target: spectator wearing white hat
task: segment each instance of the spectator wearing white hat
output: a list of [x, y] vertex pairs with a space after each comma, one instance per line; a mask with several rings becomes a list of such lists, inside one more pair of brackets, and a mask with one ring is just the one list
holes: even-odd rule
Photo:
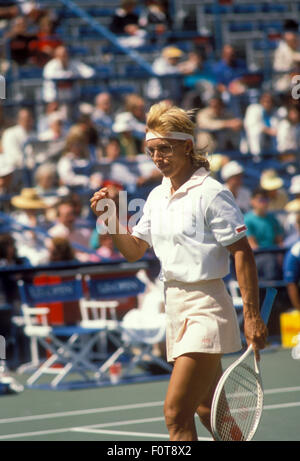
[[232, 193], [235, 198], [237, 204], [240, 208], [243, 213], [245, 213], [250, 210], [251, 206], [251, 191], [247, 188], [243, 186], [243, 181], [244, 169], [241, 164], [235, 161], [231, 161], [224, 165], [221, 171], [221, 178], [225, 185]]
[[115, 121], [112, 128], [116, 136], [119, 140], [121, 149], [121, 154], [127, 158], [135, 158], [141, 151], [141, 142], [133, 135], [134, 129], [133, 118], [131, 113], [127, 112], [123, 112], [116, 115]]
[[287, 193], [284, 188], [284, 183], [283, 179], [278, 176], [275, 170], [271, 169], [263, 171], [261, 175], [260, 181], [260, 185], [262, 189], [266, 190], [269, 198], [269, 211], [282, 211], [288, 202], [288, 197]]

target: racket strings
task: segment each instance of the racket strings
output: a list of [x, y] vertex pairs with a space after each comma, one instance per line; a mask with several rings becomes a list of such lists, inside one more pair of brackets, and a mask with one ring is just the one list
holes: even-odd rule
[[222, 440], [233, 441], [243, 441], [249, 439], [253, 430], [254, 430], [259, 419], [262, 406], [262, 390], [256, 375], [253, 370], [241, 363], [237, 368], [232, 371], [225, 382], [220, 397], [217, 413], [217, 428]]

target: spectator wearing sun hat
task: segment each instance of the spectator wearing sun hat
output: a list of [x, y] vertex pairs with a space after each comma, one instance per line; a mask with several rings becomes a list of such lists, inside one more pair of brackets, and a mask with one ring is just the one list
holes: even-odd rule
[[18, 232], [13, 232], [13, 236], [16, 241], [16, 246], [19, 256], [27, 258], [32, 265], [37, 265], [45, 263], [48, 261], [48, 251], [44, 244], [44, 237], [36, 229], [44, 230], [46, 226], [44, 213], [47, 207], [46, 203], [41, 199], [34, 188], [24, 188], [19, 195], [12, 197], [11, 204], [18, 210], [11, 215], [19, 225], [33, 228], [29, 230], [22, 229]]
[[260, 178], [260, 187], [267, 191], [269, 199], [269, 211], [282, 211], [288, 202], [288, 195], [284, 188], [284, 183], [283, 179], [279, 177], [275, 170], [271, 169], [263, 171]]
[[235, 198], [237, 204], [240, 208], [243, 213], [245, 213], [250, 210], [251, 204], [251, 193], [249, 189], [243, 186], [243, 179], [244, 169], [242, 165], [235, 161], [231, 161], [226, 163], [221, 170], [221, 178], [227, 188], [231, 191]]
[[170, 99], [176, 102], [180, 101], [182, 91], [181, 82], [178, 77], [171, 78], [171, 75], [181, 75], [182, 73], [179, 66], [180, 60], [184, 55], [183, 51], [177, 47], [173, 46], [167, 46], [162, 51], [160, 56], [154, 60], [152, 67], [153, 71], [158, 75], [162, 76], [166, 75], [170, 75], [170, 78], [161, 80], [154, 78], [155, 79], [150, 79], [147, 90], [147, 95], [149, 99], [153, 100], [166, 99]]

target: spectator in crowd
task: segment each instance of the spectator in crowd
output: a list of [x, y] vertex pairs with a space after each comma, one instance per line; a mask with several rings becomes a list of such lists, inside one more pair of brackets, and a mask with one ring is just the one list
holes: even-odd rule
[[49, 253], [49, 262], [52, 263], [66, 261], [76, 261], [75, 251], [70, 243], [68, 238], [59, 237], [55, 237], [48, 240], [47, 245]]
[[99, 143], [99, 136], [97, 128], [95, 124], [91, 118], [91, 115], [87, 113], [81, 113], [77, 119], [76, 123], [74, 126], [79, 128], [82, 132], [85, 137], [86, 137], [88, 146], [93, 147], [97, 147]]
[[2, 137], [2, 148], [4, 153], [13, 164], [15, 168], [20, 168], [24, 167], [24, 146], [26, 142], [35, 137], [35, 133], [33, 130], [34, 126], [34, 122], [32, 114], [30, 110], [26, 108], [21, 108], [18, 112], [16, 125], [8, 128], [3, 132]]
[[58, 201], [59, 197], [66, 196], [69, 192], [68, 188], [64, 186], [59, 186], [58, 176], [57, 171], [56, 164], [48, 162], [40, 165], [36, 170], [34, 176], [35, 189], [38, 195], [43, 197], [43, 201], [48, 204], [51, 205], [54, 199]]
[[84, 227], [77, 226], [76, 214], [74, 204], [72, 200], [68, 199], [63, 199], [57, 206], [57, 221], [55, 225], [50, 228], [48, 232], [51, 237], [59, 237], [63, 238], [68, 239], [71, 244], [77, 245], [81, 246], [79, 248], [75, 248], [75, 254], [78, 259], [83, 262], [90, 260], [90, 255], [84, 251], [85, 248], [88, 249], [91, 235], [91, 230]]
[[291, 89], [291, 77], [297, 66], [300, 62], [300, 49], [299, 40], [296, 32], [290, 31], [286, 31], [283, 36], [279, 43], [277, 48], [274, 53], [273, 70], [281, 74], [275, 78], [275, 89], [279, 92], [283, 93]]
[[99, 234], [97, 230], [94, 230], [91, 239], [90, 243], [91, 247], [95, 250], [95, 258], [91, 258], [96, 261], [107, 260], [113, 260], [124, 259], [122, 255], [114, 245], [113, 241], [112, 236], [108, 233]]
[[88, 146], [86, 137], [80, 129], [70, 131], [66, 139], [64, 151], [57, 165], [57, 170], [61, 184], [70, 187], [90, 187], [95, 188], [99, 187], [101, 183], [101, 179], [98, 174], [89, 175], [90, 169], [90, 162]]
[[95, 124], [98, 130], [99, 136], [103, 143], [105, 144], [112, 135], [112, 128], [114, 121], [112, 111], [112, 99], [110, 93], [106, 92], [102, 92], [97, 95], [95, 102], [95, 107], [92, 113], [92, 120]]
[[293, 198], [286, 204], [285, 209], [287, 215], [284, 220], [284, 227], [286, 236], [285, 241], [285, 245], [288, 245], [291, 238], [293, 240], [295, 234], [296, 222], [296, 211], [298, 210], [300, 199], [300, 175], [296, 175], [291, 178], [290, 186], [288, 190], [289, 193]]
[[134, 134], [133, 118], [131, 114], [127, 112], [122, 112], [124, 113], [117, 114], [113, 126], [113, 131], [118, 138], [121, 148], [121, 155], [129, 159], [134, 159], [137, 155], [141, 153], [141, 142]]
[[124, 47], [129, 48], [136, 48], [141, 47], [146, 44], [146, 31], [140, 28], [138, 25], [134, 24], [128, 24], [125, 28], [125, 35], [123, 35], [118, 39], [120, 44]]
[[249, 105], [246, 110], [244, 120], [244, 126], [248, 148], [251, 154], [260, 156], [264, 151], [274, 150], [276, 147], [276, 140], [279, 118], [273, 94], [265, 91], [260, 98], [259, 103], [254, 103]]
[[137, 4], [136, 0], [122, 0], [120, 8], [116, 9], [115, 13], [111, 21], [110, 30], [115, 34], [119, 35], [126, 34], [126, 30], [127, 26], [134, 25], [138, 25], [139, 21], [139, 15], [135, 12]]
[[[54, 52], [54, 56], [44, 67], [43, 71], [44, 85], [43, 89], [44, 99], [47, 102], [57, 101], [70, 102], [76, 95], [76, 85], [73, 79], [80, 78], [89, 78], [95, 75], [95, 70], [82, 62], [76, 61], [70, 57], [67, 47], [63, 46], [58, 46]], [[52, 79], [62, 79], [55, 83]]]
[[288, 197], [287, 193], [284, 188], [284, 181], [277, 174], [275, 170], [271, 169], [267, 169], [262, 172], [260, 179], [260, 187], [266, 191], [269, 199], [268, 208], [269, 211], [282, 211], [284, 207], [288, 201]]
[[291, 248], [286, 254], [284, 260], [283, 269], [284, 279], [287, 284], [287, 289], [290, 300], [293, 308], [300, 311], [300, 291], [299, 287], [300, 275], [300, 240], [298, 240]]
[[[13, 265], [25, 265], [23, 264], [29, 265], [29, 261], [25, 258], [23, 258], [18, 256], [14, 239], [10, 233], [5, 233], [0, 235], [0, 267], [5, 267]], [[4, 275], [2, 273], [1, 277]]]
[[285, 210], [287, 214], [287, 219], [289, 226], [288, 232], [286, 232], [286, 237], [284, 241], [284, 246], [289, 248], [295, 243], [300, 240], [300, 197], [291, 201], [285, 206]]
[[[15, 240], [11, 234], [12, 233], [4, 233], [0, 235], [0, 268], [5, 268], [16, 265], [21, 266], [30, 266], [30, 263], [28, 259], [24, 257], [20, 257], [17, 252]], [[0, 282], [0, 289], [1, 299], [3, 295], [3, 297], [5, 302], [10, 304], [17, 300], [18, 296], [18, 291], [15, 274], [10, 274], [5, 272], [1, 273]], [[3, 329], [3, 325], [1, 324], [1, 325]]]
[[213, 71], [217, 82], [217, 86], [218, 90], [225, 99], [226, 101], [226, 93], [233, 95], [238, 95], [244, 93], [246, 89], [245, 85], [242, 82], [242, 78], [248, 71], [245, 61], [236, 57], [236, 51], [232, 45], [227, 44], [222, 48], [222, 53], [221, 60], [217, 64], [213, 66]]
[[39, 21], [39, 28], [37, 32], [37, 40], [35, 45], [37, 54], [37, 60], [39, 65], [44, 66], [49, 60], [53, 58], [55, 49], [59, 46], [63, 45], [62, 41], [55, 33], [55, 22], [50, 15], [46, 15], [41, 17]]
[[119, 139], [117, 137], [113, 137], [108, 140], [108, 141], [104, 149], [103, 156], [103, 160], [106, 160], [108, 163], [113, 162], [118, 159], [121, 155], [121, 147]]
[[227, 188], [231, 191], [235, 198], [236, 202], [240, 208], [243, 213], [249, 212], [251, 205], [251, 193], [249, 189], [243, 186], [243, 181], [244, 169], [241, 164], [235, 161], [230, 161], [224, 165], [221, 170], [221, 178]]
[[67, 129], [65, 128], [63, 115], [60, 112], [56, 111], [52, 113], [51, 113], [48, 118], [49, 128], [44, 131], [43, 131], [38, 135], [38, 139], [42, 141], [58, 141], [64, 139], [67, 134]]
[[234, 117], [226, 108], [224, 103], [220, 97], [213, 97], [209, 102], [208, 106], [198, 112], [196, 118], [197, 129], [201, 132], [206, 132], [210, 133], [214, 140], [216, 145], [216, 150], [224, 151], [225, 150], [237, 150], [239, 147], [243, 123], [242, 119]]
[[139, 18], [139, 25], [148, 32], [152, 33], [156, 36], [163, 34], [171, 27], [171, 22], [167, 10], [166, 2], [163, 0], [146, 0], [146, 6], [144, 10], [141, 14]]
[[9, 42], [10, 58], [20, 66], [24, 65], [36, 57], [36, 51], [37, 35], [28, 31], [27, 21], [26, 17], [22, 16], [18, 16], [13, 20], [11, 28], [7, 33], [6, 38]]
[[[43, 233], [46, 225], [45, 214], [44, 214], [47, 207], [46, 203], [41, 199], [33, 188], [23, 188], [20, 195], [14, 196], [11, 200], [12, 205], [18, 210], [12, 214], [17, 224], [21, 225], [21, 230], [12, 232], [16, 242], [17, 251], [19, 256], [27, 258], [32, 265], [38, 265], [47, 262], [48, 258], [48, 252], [44, 244], [44, 239], [45, 237]], [[23, 231], [22, 226], [26, 226]], [[28, 227], [33, 229], [26, 229]]]
[[37, 131], [39, 135], [49, 129], [50, 127], [51, 118], [53, 114], [58, 114], [62, 118], [65, 130], [69, 128], [69, 125], [67, 119], [67, 114], [65, 109], [64, 106], [60, 106], [59, 102], [57, 101], [52, 101], [54, 102], [47, 103], [45, 106], [44, 112], [38, 117], [37, 124]]
[[277, 131], [277, 151], [282, 152], [291, 151], [295, 153], [300, 153], [300, 110], [297, 106], [293, 105], [293, 106], [288, 107], [287, 113], [287, 117], [284, 119], [279, 121]]
[[133, 134], [137, 139], [143, 140], [145, 135], [145, 131], [146, 125], [145, 123], [146, 113], [145, 101], [142, 97], [136, 94], [129, 94], [125, 99], [125, 112], [121, 113], [126, 115], [131, 122], [131, 126]]
[[[254, 250], [268, 249], [275, 246], [281, 246], [283, 242], [283, 230], [280, 225], [274, 214], [270, 213], [268, 209], [269, 205], [269, 198], [266, 190], [258, 188], [253, 192], [251, 202], [252, 210], [245, 214], [245, 223], [247, 227], [247, 234], [250, 246]], [[281, 277], [281, 273], [277, 255], [273, 253], [264, 252], [255, 256], [259, 277], [263, 280], [277, 280]]]
[[0, 211], [8, 213], [11, 211], [10, 195], [17, 192], [17, 185], [15, 180], [14, 182], [14, 176], [15, 178], [14, 172], [15, 168], [11, 162], [9, 162], [8, 158], [2, 154], [0, 154]]
[[289, 189], [289, 193], [294, 196], [294, 199], [300, 199], [300, 175], [296, 175], [291, 178], [291, 181]]
[[162, 51], [161, 55], [154, 60], [152, 67], [153, 71], [160, 76], [170, 75], [167, 79], [160, 80], [156, 78], [151, 78], [149, 81], [147, 91], [147, 95], [150, 100], [169, 99], [173, 100], [175, 102], [181, 101], [182, 91], [182, 84], [181, 79], [176, 76], [172, 78], [172, 75], [180, 76], [182, 73], [179, 66], [180, 61], [184, 54], [178, 47], [172, 46], [167, 46]]

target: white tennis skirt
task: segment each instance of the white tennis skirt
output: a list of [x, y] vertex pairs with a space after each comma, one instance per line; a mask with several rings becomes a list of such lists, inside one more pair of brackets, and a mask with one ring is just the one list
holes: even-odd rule
[[194, 283], [175, 282], [165, 282], [164, 288], [165, 294], [166, 326], [166, 337], [167, 361], [172, 362], [181, 355], [195, 352], [224, 354], [239, 351], [241, 348], [240, 330], [235, 309], [233, 305], [232, 299], [227, 290], [222, 279], [216, 279], [214, 280], [202, 281]]

